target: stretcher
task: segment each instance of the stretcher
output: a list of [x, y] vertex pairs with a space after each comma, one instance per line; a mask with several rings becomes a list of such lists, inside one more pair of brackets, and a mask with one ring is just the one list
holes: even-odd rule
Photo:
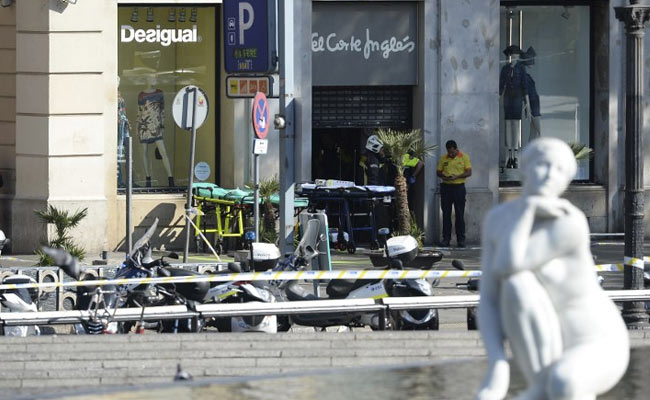
[[[377, 204], [391, 204], [394, 199], [395, 190], [393, 186], [378, 186], [372, 185], [358, 186], [336, 181], [333, 183], [327, 182], [323, 185], [308, 183], [301, 184], [298, 189], [297, 194], [309, 199], [309, 209], [323, 208], [328, 216], [338, 216], [338, 227], [336, 233], [336, 247], [340, 250], [347, 250], [351, 255], [356, 252], [355, 232], [366, 231], [370, 232], [370, 248], [375, 250], [379, 247], [377, 236]], [[352, 217], [365, 217], [367, 222], [359, 224], [354, 224], [358, 220]]]
[[[223, 238], [233, 238], [242, 239], [245, 232], [244, 216], [253, 216], [254, 192], [248, 189], [226, 189], [210, 183], [193, 183], [193, 195], [194, 205], [198, 212], [195, 223], [198, 228], [193, 231], [198, 244], [199, 231], [204, 234], [209, 233], [215, 233], [215, 248], [220, 255], [223, 251]], [[295, 198], [294, 207], [297, 213], [309, 205], [306, 198]], [[280, 198], [278, 194], [271, 195], [271, 201], [274, 206], [279, 206]]]

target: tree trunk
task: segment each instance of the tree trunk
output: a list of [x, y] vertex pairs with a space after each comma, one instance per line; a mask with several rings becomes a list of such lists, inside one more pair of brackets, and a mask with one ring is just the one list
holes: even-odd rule
[[395, 188], [397, 207], [398, 234], [404, 235], [410, 233], [410, 214], [407, 195], [407, 185], [405, 177], [402, 174], [398, 174], [395, 178]]
[[269, 232], [275, 231], [275, 213], [274, 208], [270, 199], [266, 199], [263, 201], [264, 209], [264, 226], [266, 231]]

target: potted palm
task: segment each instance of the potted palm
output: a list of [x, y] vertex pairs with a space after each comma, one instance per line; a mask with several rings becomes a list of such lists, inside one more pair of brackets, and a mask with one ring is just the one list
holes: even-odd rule
[[[47, 225], [52, 224], [55, 228], [56, 237], [43, 243], [43, 245], [54, 248], [64, 249], [79, 260], [83, 260], [85, 255], [85, 251], [83, 247], [74, 242], [70, 235], [70, 230], [78, 226], [81, 221], [87, 216], [88, 210], [87, 208], [73, 212], [65, 210], [61, 210], [51, 205], [45, 210], [35, 210], [34, 213], [41, 222]], [[48, 255], [38, 248], [35, 252], [40, 257], [37, 265], [42, 266], [54, 265], [54, 260]]]
[[263, 221], [260, 231], [261, 240], [270, 243], [275, 243], [278, 238], [278, 234], [276, 230], [276, 215], [271, 196], [279, 192], [279, 182], [276, 175], [267, 179], [261, 179], [260, 181], [259, 188], [260, 196], [262, 200], [263, 212], [262, 211]]
[[408, 131], [403, 131], [388, 129], [380, 129], [376, 132], [378, 137], [383, 143], [383, 150], [385, 155], [395, 167], [397, 172], [394, 183], [397, 208], [397, 234], [404, 235], [411, 233], [411, 214], [409, 208], [407, 194], [408, 187], [404, 172], [406, 168], [405, 163], [405, 156], [409, 154], [421, 160], [432, 154], [437, 147], [436, 145], [428, 146], [424, 145], [421, 132], [418, 128]]
[[[405, 162], [407, 154], [417, 158], [421, 160], [432, 154], [437, 147], [436, 145], [428, 146], [424, 145], [421, 131], [417, 129], [406, 131], [387, 129], [379, 129], [376, 134], [383, 144], [382, 148], [385, 156], [394, 165], [396, 172], [394, 184], [395, 190], [397, 217], [397, 228], [395, 232], [398, 235], [412, 235], [418, 242], [418, 248], [422, 248], [423, 231], [418, 227], [414, 216], [409, 208], [407, 195], [408, 191], [407, 182], [404, 174], [406, 167]], [[442, 258], [442, 254], [438, 252], [420, 252], [415, 260], [410, 263], [409, 267], [429, 267]], [[388, 262], [384, 255], [378, 252], [369, 254], [374, 266], [386, 266]]]

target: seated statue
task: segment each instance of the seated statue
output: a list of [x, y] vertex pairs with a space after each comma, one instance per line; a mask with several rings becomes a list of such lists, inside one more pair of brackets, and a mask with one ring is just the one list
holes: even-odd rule
[[482, 235], [482, 276], [480, 284], [479, 327], [486, 348], [489, 366], [488, 372], [477, 395], [477, 399], [503, 399], [507, 394], [510, 377], [510, 368], [504, 349], [505, 340], [509, 342], [513, 357], [526, 379], [527, 387], [521, 399], [592, 399], [612, 388], [625, 373], [629, 359], [629, 340], [626, 328], [619, 311], [599, 285], [590, 249], [589, 230], [585, 215], [568, 201], [559, 197], [569, 185], [576, 172], [577, 166], [573, 153], [567, 144], [556, 138], [540, 138], [527, 145], [522, 154], [523, 189], [521, 198], [497, 206], [487, 214]]

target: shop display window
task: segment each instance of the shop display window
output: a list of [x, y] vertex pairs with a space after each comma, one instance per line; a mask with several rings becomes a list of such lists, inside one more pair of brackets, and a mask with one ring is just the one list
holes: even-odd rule
[[[570, 144], [591, 147], [590, 40], [590, 7], [582, 5], [527, 5], [523, 2], [502, 2], [500, 20], [500, 70], [499, 83], [500, 105], [500, 140], [499, 169], [501, 182], [516, 182], [520, 181], [519, 160], [521, 148], [536, 137], [545, 136], [557, 137]], [[591, 164], [588, 157], [578, 162], [578, 171], [574, 180], [590, 180]]]
[[[194, 6], [190, 7], [172, 6], [120, 6], [118, 20], [118, 72], [119, 78], [117, 150], [118, 164], [117, 179], [119, 188], [124, 188], [126, 179], [124, 138], [127, 133], [132, 137], [133, 149], [133, 188], [163, 191], [187, 187], [190, 151], [190, 133], [179, 128], [174, 121], [172, 113], [172, 103], [178, 91], [188, 85], [195, 85], [203, 89], [211, 103], [211, 110], [217, 110], [218, 92], [217, 33], [219, 29], [215, 6]], [[195, 164], [206, 163], [211, 168], [207, 180], [214, 183], [217, 170], [216, 148], [217, 138], [217, 113], [212, 111], [197, 133]]]

